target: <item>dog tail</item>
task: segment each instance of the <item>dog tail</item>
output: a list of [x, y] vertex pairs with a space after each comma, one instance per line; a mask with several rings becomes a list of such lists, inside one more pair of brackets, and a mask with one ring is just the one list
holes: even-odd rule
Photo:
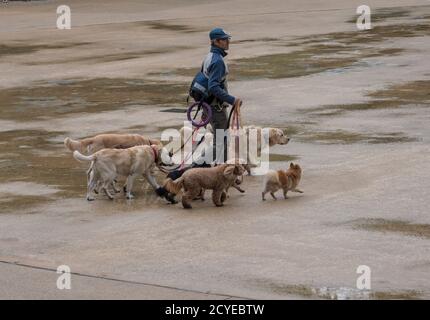
[[183, 187], [184, 178], [182, 176], [174, 181], [170, 178], [166, 179], [165, 183], [164, 184], [165, 189], [171, 193], [176, 194], [178, 194], [181, 190]]
[[87, 162], [94, 161], [96, 160], [96, 156], [94, 154], [89, 156], [86, 156], [80, 153], [79, 151], [75, 150], [73, 153], [73, 157], [77, 160], [83, 162], [83, 161]]

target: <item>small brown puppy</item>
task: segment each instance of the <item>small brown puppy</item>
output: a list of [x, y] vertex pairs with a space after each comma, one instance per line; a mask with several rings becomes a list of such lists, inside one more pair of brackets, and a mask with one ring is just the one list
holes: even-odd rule
[[69, 138], [65, 138], [64, 143], [67, 148], [71, 151], [78, 151], [82, 153], [92, 154], [100, 150], [105, 149], [125, 149], [136, 146], [141, 145], [155, 145], [162, 146], [161, 142], [155, 139], [151, 139], [138, 134], [101, 134], [96, 136], [79, 140], [74, 140]]
[[291, 190], [293, 192], [303, 193], [304, 192], [298, 189], [297, 188], [301, 178], [302, 171], [299, 165], [297, 164], [290, 163], [290, 167], [287, 171], [283, 170], [270, 170], [265, 176], [263, 181], [263, 185], [262, 200], [265, 201], [265, 194], [269, 192], [276, 201], [276, 197], [274, 193], [280, 189], [283, 189], [284, 198], [287, 199], [287, 192]]
[[166, 180], [165, 188], [171, 193], [178, 194], [183, 187], [185, 192], [182, 197], [182, 202], [184, 209], [192, 208], [190, 202], [200, 194], [202, 190], [209, 189], [213, 190], [212, 197], [213, 203], [217, 206], [222, 206], [226, 198], [225, 189], [230, 186], [235, 181], [237, 177], [243, 174], [244, 170], [242, 166], [238, 164], [223, 164], [215, 167], [207, 168], [193, 168], [188, 170], [179, 178], [174, 181], [170, 180]]

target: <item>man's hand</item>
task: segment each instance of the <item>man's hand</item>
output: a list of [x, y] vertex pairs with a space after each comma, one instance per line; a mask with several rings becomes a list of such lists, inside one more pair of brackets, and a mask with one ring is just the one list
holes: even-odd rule
[[243, 102], [242, 101], [240, 98], [236, 98], [234, 104], [234, 106], [241, 106]]

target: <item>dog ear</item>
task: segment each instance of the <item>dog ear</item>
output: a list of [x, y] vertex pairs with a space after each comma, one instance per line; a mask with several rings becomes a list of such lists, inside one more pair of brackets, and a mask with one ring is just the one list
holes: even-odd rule
[[292, 161], [290, 164], [290, 168], [293, 169], [294, 167], [294, 165]]
[[275, 138], [275, 132], [277, 131], [272, 128], [270, 128], [269, 131], [269, 146], [274, 146], [272, 145], [276, 144], [274, 140]]
[[233, 177], [234, 175], [235, 166], [230, 165], [226, 167], [223, 173], [225, 177]]
[[234, 168], [234, 169], [233, 173], [236, 175], [241, 175], [243, 172], [243, 168], [240, 164], [236, 164]]

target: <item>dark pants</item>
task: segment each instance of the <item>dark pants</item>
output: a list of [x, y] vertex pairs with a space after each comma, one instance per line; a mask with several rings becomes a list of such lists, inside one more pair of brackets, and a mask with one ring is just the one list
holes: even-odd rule
[[211, 167], [211, 165], [206, 163], [200, 164], [193, 163], [191, 166], [183, 169], [178, 169], [171, 172], [167, 175], [167, 177], [173, 180], [175, 180], [182, 176], [183, 173], [189, 169], [194, 168], [202, 168]]
[[[227, 161], [227, 140], [226, 136], [222, 141], [217, 141], [216, 136], [216, 130], [219, 129], [227, 130], [229, 125], [228, 122], [228, 117], [226, 108], [220, 108], [217, 106], [212, 105], [212, 117], [210, 123], [214, 131], [213, 156], [215, 161], [216, 159], [218, 163]], [[221, 153], [224, 149], [224, 157], [216, 158], [217, 150]]]

